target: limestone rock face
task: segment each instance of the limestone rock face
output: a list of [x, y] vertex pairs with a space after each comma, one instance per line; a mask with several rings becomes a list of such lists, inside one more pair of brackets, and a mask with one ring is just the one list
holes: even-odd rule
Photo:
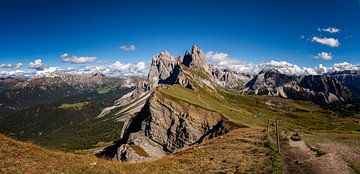
[[[137, 160], [150, 159], [160, 157], [170, 153], [177, 149], [200, 143], [204, 140], [228, 132], [232, 127], [226, 124], [226, 119], [221, 114], [197, 107], [188, 103], [180, 101], [175, 101], [166, 97], [161, 92], [155, 91], [153, 92], [144, 108], [137, 116], [133, 118], [130, 125], [126, 131], [122, 140], [124, 144], [120, 146], [115, 157], [119, 160]], [[142, 156], [136, 153], [136, 149], [132, 149], [128, 144], [135, 146], [142, 151], [145, 151], [147, 155]], [[134, 150], [137, 155], [134, 155]]]
[[148, 76], [148, 80], [149, 84], [153, 87], [160, 83], [165, 83], [170, 84], [175, 82], [177, 76], [178, 70], [178, 60], [171, 55], [170, 54], [170, 53], [166, 51], [162, 51], [161, 53], [153, 57], [150, 69]]
[[339, 71], [330, 73], [328, 75], [335, 78], [340, 81], [343, 85], [347, 86], [352, 93], [354, 99], [360, 101], [360, 70], [347, 70], [343, 71]]
[[198, 71], [203, 72], [207, 74], [211, 74], [210, 68], [208, 63], [206, 59], [206, 56], [202, 50], [195, 45], [194, 46], [193, 44], [191, 53], [187, 51], [186, 52], [184, 56], [183, 63], [185, 66], [196, 69]]
[[210, 65], [211, 73], [212, 77], [217, 85], [227, 90], [238, 91], [242, 90], [245, 86], [245, 84], [254, 76], [250, 75], [241, 73], [222, 68], [222, 67], [217, 66], [213, 65]]

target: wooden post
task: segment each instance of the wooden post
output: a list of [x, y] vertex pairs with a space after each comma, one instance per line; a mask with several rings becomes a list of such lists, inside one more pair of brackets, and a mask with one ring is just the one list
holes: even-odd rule
[[266, 121], [266, 131], [268, 135], [269, 133], [269, 118], [267, 118]]
[[277, 152], [280, 153], [280, 139], [278, 127], [278, 120], [276, 120], [276, 134], [277, 148]]

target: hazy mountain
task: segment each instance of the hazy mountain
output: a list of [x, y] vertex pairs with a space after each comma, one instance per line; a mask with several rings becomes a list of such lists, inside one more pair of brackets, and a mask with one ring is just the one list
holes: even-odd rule
[[0, 78], [0, 92], [5, 91], [3, 90], [7, 90], [9, 89], [16, 85], [18, 83], [26, 80], [27, 79], [19, 78], [8, 77], [4, 78]]

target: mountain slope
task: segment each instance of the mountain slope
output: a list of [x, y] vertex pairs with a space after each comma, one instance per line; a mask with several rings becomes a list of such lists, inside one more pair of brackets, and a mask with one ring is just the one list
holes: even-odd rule
[[272, 170], [270, 158], [267, 155], [271, 150], [263, 145], [267, 142], [260, 130], [248, 129], [238, 129], [222, 137], [207, 141], [194, 149], [185, 150], [175, 154], [167, 156], [162, 159], [144, 163], [121, 163], [100, 159], [90, 155], [83, 155], [60, 152], [48, 150], [35, 146], [31, 144], [12, 140], [0, 134], [0, 173], [26, 173], [30, 174], [34, 173], [38, 174], [45, 173], [95, 173], [99, 174], [104, 173], [128, 173], [134, 174], [157, 173], [161, 174], [166, 173], [217, 173], [221, 172], [230, 173], [238, 172], [243, 173], [251, 172], [262, 173], [268, 173]]
[[118, 90], [130, 88], [140, 81], [136, 78], [122, 79], [105, 77], [101, 74], [87, 75], [66, 75], [62, 74], [48, 77], [36, 78], [29, 79], [18, 83], [10, 89], [0, 92], [0, 113], [2, 113], [0, 119], [8, 113], [10, 113], [24, 109], [28, 109], [40, 104], [49, 104], [57, 102], [71, 102], [85, 99], [89, 97], [93, 97], [99, 94], [105, 94], [114, 90]]
[[73, 151], [74, 150], [94, 148], [100, 143], [105, 142], [110, 142], [117, 139], [122, 128], [123, 124], [111, 116], [107, 118], [96, 118], [104, 107], [111, 105], [120, 97], [134, 89], [133, 84], [140, 80], [136, 78], [124, 79], [109, 78], [101, 76], [89, 76], [61, 75], [57, 76], [37, 79], [33, 79], [19, 83], [13, 88], [1, 94], [7, 97], [5, 104], [13, 106], [18, 108], [14, 110], [1, 112], [0, 127], [0, 131], [5, 134], [10, 135], [22, 140], [29, 140], [35, 143], [46, 147]]

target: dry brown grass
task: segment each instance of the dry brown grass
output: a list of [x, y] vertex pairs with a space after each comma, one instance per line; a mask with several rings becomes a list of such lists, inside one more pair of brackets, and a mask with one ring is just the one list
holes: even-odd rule
[[114, 161], [108, 161], [89, 155], [82, 155], [53, 151], [38, 147], [30, 143], [19, 142], [6, 137], [0, 134], [0, 173], [96, 173], [232, 173], [236, 172], [243, 173], [268, 173], [271, 168], [270, 153], [268, 148], [264, 147], [265, 139], [264, 135], [260, 129], [248, 128], [243, 128], [232, 131], [223, 136], [208, 141], [192, 149], [187, 149], [161, 159], [147, 162], [135, 163], [121, 163]]

